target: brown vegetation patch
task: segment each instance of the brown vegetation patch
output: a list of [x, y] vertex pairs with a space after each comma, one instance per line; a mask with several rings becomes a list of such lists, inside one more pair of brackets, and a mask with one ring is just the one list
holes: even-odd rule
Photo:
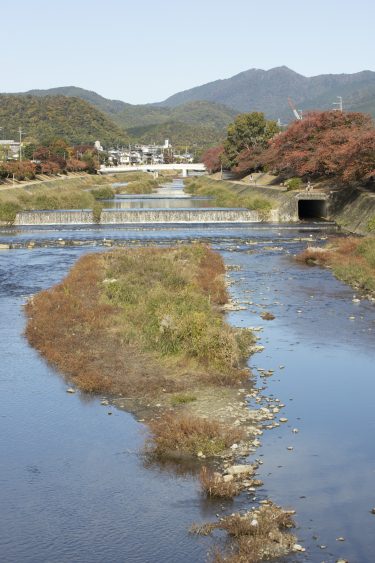
[[215, 550], [213, 560], [217, 563], [254, 563], [272, 558], [284, 556], [292, 552], [296, 539], [294, 535], [286, 531], [296, 525], [289, 513], [271, 503], [262, 506], [258, 509], [250, 511], [243, 515], [238, 513], [223, 517], [217, 523], [208, 523], [201, 526], [194, 526], [191, 531], [201, 535], [211, 534], [216, 529], [225, 531], [233, 540], [228, 551], [222, 553], [219, 549]]
[[231, 499], [238, 494], [241, 490], [240, 484], [236, 482], [232, 476], [232, 480], [225, 480], [221, 474], [216, 472], [205, 466], [202, 466], [199, 477], [202, 493], [211, 498]]
[[29, 341], [48, 360], [81, 389], [88, 392], [121, 394], [125, 396], [138, 397], [166, 392], [187, 392], [191, 387], [209, 383], [217, 385], [233, 385], [248, 377], [248, 372], [240, 368], [248, 353], [252, 335], [227, 326], [218, 307], [227, 297], [223, 279], [224, 266], [220, 257], [207, 247], [199, 245], [165, 249], [146, 248], [118, 250], [102, 254], [87, 255], [80, 259], [63, 281], [53, 288], [36, 295], [26, 306], [28, 320], [26, 335]]
[[190, 455], [211, 457], [219, 454], [228, 448], [234, 443], [240, 441], [245, 438], [245, 434], [243, 430], [237, 427], [232, 427], [214, 420], [210, 420], [189, 414], [183, 413], [179, 415], [168, 413], [161, 418], [150, 422], [149, 424], [152, 435], [152, 439], [148, 443], [148, 453], [157, 458], [163, 458], [179, 456], [181, 455], [186, 456]]
[[368, 236], [363, 238], [357, 237], [349, 237], [332, 240], [326, 248], [316, 247], [309, 247], [299, 254], [296, 258], [298, 262], [310, 265], [316, 265], [332, 268], [333, 272], [337, 278], [351, 285], [356, 289], [373, 293], [375, 290], [375, 237]]

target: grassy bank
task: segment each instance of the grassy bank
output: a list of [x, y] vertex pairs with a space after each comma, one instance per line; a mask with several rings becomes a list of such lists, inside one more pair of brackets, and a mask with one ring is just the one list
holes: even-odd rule
[[[138, 173], [129, 173], [129, 175], [95, 175], [75, 176], [40, 182], [23, 188], [0, 190], [0, 223], [13, 224], [17, 213], [21, 211], [35, 210], [80, 209], [93, 209], [95, 217], [99, 217], [102, 207], [99, 200], [112, 198], [115, 194], [124, 193], [150, 193], [157, 187], [158, 182], [150, 178], [148, 174]], [[112, 183], [128, 182], [127, 186], [112, 187]]]
[[359, 291], [375, 294], [375, 237], [366, 237], [362, 238], [352, 237], [337, 239], [328, 244], [325, 248], [315, 247], [309, 247], [296, 257], [297, 261], [310, 265], [317, 265], [331, 268], [335, 276]]
[[213, 198], [213, 204], [215, 207], [234, 208], [239, 207], [257, 211], [265, 221], [268, 217], [273, 206], [272, 201], [264, 197], [256, 196], [248, 194], [242, 194], [239, 189], [227, 182], [215, 181], [203, 177], [201, 178], [187, 180], [185, 191], [193, 195], [200, 196], [209, 196]]
[[224, 385], [237, 383], [249, 374], [240, 370], [253, 336], [248, 332], [235, 329], [226, 324], [219, 308], [228, 299], [223, 280], [224, 266], [219, 256], [203, 245], [167, 249], [146, 249], [124, 250], [86, 256], [80, 260], [63, 282], [54, 288], [38, 295], [27, 307], [29, 318], [27, 333], [30, 342], [80, 388], [90, 392], [110, 392], [141, 396], [145, 394], [155, 395], [162, 392], [184, 392], [201, 383]]

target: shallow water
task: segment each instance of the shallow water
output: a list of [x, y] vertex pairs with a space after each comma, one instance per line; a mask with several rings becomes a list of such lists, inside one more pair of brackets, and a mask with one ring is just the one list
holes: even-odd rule
[[[277, 370], [272, 378], [259, 378], [258, 383], [286, 405], [281, 414], [289, 422], [262, 435], [263, 445], [254, 456], [264, 460], [259, 472], [266, 485], [256, 494], [297, 509], [298, 539], [308, 549], [299, 561], [334, 561], [340, 556], [359, 563], [373, 562], [375, 549], [375, 517], [368, 512], [375, 503], [375, 461], [373, 400], [375, 388], [374, 361], [375, 306], [367, 302], [352, 304], [352, 290], [334, 279], [328, 271], [296, 265], [290, 257], [310, 240], [324, 238], [329, 225], [298, 226], [263, 225], [227, 227], [149, 228], [1, 229], [0, 242], [28, 245], [31, 240], [44, 246], [30, 250], [22, 248], [0, 252], [0, 391], [2, 399], [0, 445], [2, 453], [0, 464], [1, 504], [0, 547], [1, 561], [75, 562], [130, 561], [203, 562], [213, 540], [188, 535], [190, 523], [214, 518], [221, 510], [220, 503], [206, 503], [200, 497], [195, 478], [187, 474], [177, 476], [155, 467], [145, 468], [140, 453], [146, 430], [130, 415], [100, 405], [100, 401], [66, 393], [66, 384], [28, 345], [22, 335], [24, 324], [22, 307], [25, 297], [60, 280], [79, 256], [88, 251], [97, 250], [109, 239], [120, 245], [163, 244], [207, 240], [222, 253], [226, 263], [241, 266], [239, 271], [230, 271], [232, 293], [241, 300], [254, 302], [246, 310], [230, 313], [230, 320], [240, 326], [265, 326], [259, 337], [266, 350], [250, 359], [251, 366]], [[250, 507], [252, 500], [243, 495], [232, 504], [224, 504], [227, 512]], [[276, 314], [275, 321], [264, 322], [258, 315], [264, 308]], [[60, 247], [59, 237], [72, 245]], [[75, 241], [86, 244], [82, 247], [73, 246]], [[336, 542], [339, 536], [345, 537], [345, 542]], [[296, 426], [299, 434], [290, 432]]]

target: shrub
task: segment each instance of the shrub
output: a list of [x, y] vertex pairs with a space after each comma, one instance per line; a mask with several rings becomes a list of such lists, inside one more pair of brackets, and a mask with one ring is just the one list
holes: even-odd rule
[[287, 188], [287, 191], [298, 190], [296, 189], [301, 189], [302, 183], [302, 182], [301, 178], [297, 177], [293, 177], [286, 181], [285, 184]]
[[147, 445], [148, 453], [158, 458], [172, 457], [175, 455], [196, 455], [200, 452], [207, 457], [214, 456], [222, 452], [234, 443], [239, 441], [244, 438], [244, 431], [239, 428], [233, 428], [218, 422], [195, 416], [183, 414], [180, 415], [168, 414], [161, 419], [152, 421], [150, 427], [152, 438]]
[[1, 202], [0, 200], [0, 221], [4, 222], [8, 224], [13, 224], [15, 220], [17, 213], [21, 210], [21, 206], [17, 203], [12, 201], [7, 201]]
[[240, 485], [233, 480], [226, 482], [220, 474], [213, 471], [205, 466], [202, 466], [199, 477], [202, 492], [208, 497], [216, 498], [231, 499], [239, 493], [241, 489]]

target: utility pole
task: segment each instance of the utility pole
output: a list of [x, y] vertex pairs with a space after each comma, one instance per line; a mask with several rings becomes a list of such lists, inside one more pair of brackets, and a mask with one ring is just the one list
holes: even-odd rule
[[337, 96], [338, 100], [337, 102], [333, 102], [332, 106], [338, 106], [337, 108], [335, 107], [334, 110], [337, 111], [343, 112], [343, 100], [342, 96]]
[[19, 128], [19, 144], [20, 142], [19, 151], [19, 161], [22, 161], [22, 134], [23, 132], [20, 126]]

